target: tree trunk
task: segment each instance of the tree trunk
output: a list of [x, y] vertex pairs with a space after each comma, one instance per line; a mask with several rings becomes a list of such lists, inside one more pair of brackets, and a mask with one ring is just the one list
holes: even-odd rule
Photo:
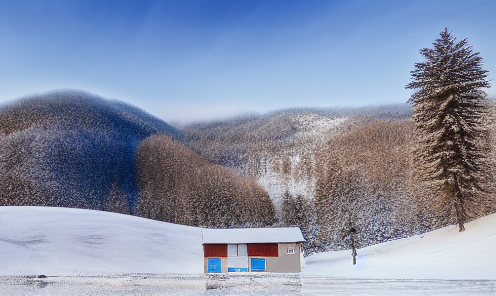
[[465, 216], [463, 202], [461, 199], [457, 198], [457, 199], [455, 202], [455, 206], [457, 218], [457, 220], [459, 227], [459, 232], [463, 232], [465, 229], [464, 224], [465, 220]]
[[455, 183], [453, 187], [453, 192], [455, 199], [455, 207], [458, 225], [459, 225], [459, 232], [463, 232], [465, 230], [464, 225], [466, 213], [465, 214], [464, 202], [462, 197], [460, 193], [461, 193], [459, 189], [458, 178], [457, 179], [456, 175], [454, 179]]
[[353, 264], [354, 265], [356, 265], [356, 259], [357, 253], [355, 243], [354, 237], [354, 233], [352, 232], [350, 233], [350, 237], [352, 248]]

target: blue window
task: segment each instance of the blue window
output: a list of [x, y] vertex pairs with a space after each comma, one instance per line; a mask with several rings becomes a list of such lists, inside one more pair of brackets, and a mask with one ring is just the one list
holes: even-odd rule
[[251, 271], [266, 271], [265, 258], [251, 258]]
[[207, 271], [209, 273], [220, 273], [222, 272], [221, 263], [221, 259], [219, 258], [208, 258], [208, 262]]
[[248, 272], [248, 268], [244, 268], [232, 267], [228, 267], [228, 272]]

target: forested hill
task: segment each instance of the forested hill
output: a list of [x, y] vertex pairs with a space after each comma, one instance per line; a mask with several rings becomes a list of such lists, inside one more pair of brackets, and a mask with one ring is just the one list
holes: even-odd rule
[[[84, 208], [134, 214], [165, 221], [183, 223], [198, 226], [230, 226], [253, 222], [265, 225], [273, 222], [273, 206], [266, 192], [252, 181], [244, 180], [235, 174], [209, 162], [196, 155], [180, 143], [182, 133], [170, 125], [138, 108], [121, 102], [107, 100], [97, 96], [77, 91], [56, 91], [45, 94], [30, 96], [0, 107], [0, 205], [39, 205]], [[211, 199], [242, 210], [230, 211], [219, 218], [206, 210]], [[223, 179], [222, 194], [205, 195], [211, 184]], [[173, 180], [186, 180], [192, 176], [189, 168], [197, 168], [194, 181], [178, 183]], [[264, 218], [259, 221], [253, 216], [247, 215], [246, 211], [263, 213]], [[245, 201], [234, 196], [248, 196]], [[198, 173], [198, 168], [204, 168], [202, 173]], [[201, 192], [202, 196], [197, 196], [194, 192]], [[229, 216], [235, 214], [244, 218]], [[179, 214], [186, 215], [178, 219]]]
[[179, 139], [183, 136], [178, 130], [160, 119], [136, 107], [117, 100], [108, 100], [92, 94], [80, 91], [55, 91], [43, 94], [29, 96], [0, 106], [0, 131], [6, 134], [25, 130], [31, 128], [41, 127], [46, 128], [52, 127], [67, 128], [95, 128], [127, 134], [142, 138], [157, 133], [165, 133]]
[[229, 167], [239, 169], [249, 169], [249, 156], [256, 152], [276, 150], [282, 151], [294, 146], [305, 146], [325, 143], [333, 135], [356, 127], [372, 120], [397, 120], [411, 118], [412, 106], [405, 104], [393, 104], [389, 105], [352, 108], [300, 108], [281, 110], [262, 115], [254, 114], [237, 117], [225, 120], [191, 123], [180, 128], [184, 133], [184, 142], [195, 151], [206, 157], [213, 162]]
[[[413, 169], [415, 162], [413, 158], [413, 149], [415, 141], [411, 106], [407, 104], [365, 108], [331, 109], [304, 109], [284, 110], [265, 115], [246, 116], [223, 121], [194, 123], [181, 128], [185, 144], [197, 153], [218, 164], [229, 167], [248, 177], [255, 179], [269, 194], [276, 206], [277, 214], [283, 226], [299, 225], [307, 241], [307, 251], [327, 249], [340, 249], [349, 247], [349, 243], [343, 239], [345, 231], [352, 226], [359, 231], [355, 236], [360, 247], [421, 233], [454, 223], [452, 212], [441, 212], [435, 198], [416, 182]], [[492, 141], [490, 153], [494, 154], [496, 129], [493, 122], [488, 140]], [[496, 202], [484, 210], [486, 214], [496, 211]]]
[[[411, 106], [406, 104], [389, 105], [354, 108], [305, 108], [282, 110], [263, 115], [247, 115], [226, 120], [194, 123], [186, 125], [180, 128], [184, 135], [184, 143], [193, 150], [213, 162], [223, 166], [229, 167], [245, 175], [258, 179], [271, 194], [272, 199], [280, 199], [285, 191], [312, 196], [313, 189], [307, 187], [306, 180], [316, 176], [317, 163], [316, 154], [321, 149], [336, 135], [351, 131], [376, 120], [402, 120], [411, 118]], [[296, 179], [292, 179], [291, 175], [295, 175]]]
[[59, 91], [38, 95], [30, 96], [0, 107], [0, 181], [2, 201], [7, 204], [34, 205], [58, 205], [97, 209], [108, 209], [113, 207], [106, 196], [120, 193], [126, 196], [126, 207], [133, 208], [138, 194], [135, 178], [134, 165], [134, 152], [139, 142], [153, 134], [161, 133], [180, 138], [182, 134], [170, 125], [133, 106], [121, 102], [107, 100], [87, 93], [74, 91]]

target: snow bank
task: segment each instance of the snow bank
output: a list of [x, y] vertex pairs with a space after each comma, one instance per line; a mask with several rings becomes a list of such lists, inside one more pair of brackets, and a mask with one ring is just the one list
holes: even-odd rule
[[0, 207], [0, 275], [44, 274], [48, 275], [112, 273], [203, 273], [203, 254], [200, 228], [177, 225], [137, 217], [106, 212], [77, 209], [41, 207]]
[[450, 226], [421, 235], [395, 241], [383, 243], [358, 250], [357, 265], [353, 266], [352, 261], [351, 251], [327, 252], [313, 255], [306, 259], [306, 265], [302, 271], [304, 275], [314, 275], [347, 278], [375, 278], [408, 279], [496, 279], [496, 213], [465, 224], [466, 232], [459, 233], [457, 226]]

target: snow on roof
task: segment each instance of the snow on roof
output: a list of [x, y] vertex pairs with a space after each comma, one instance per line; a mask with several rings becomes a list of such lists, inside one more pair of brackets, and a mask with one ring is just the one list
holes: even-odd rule
[[272, 243], [295, 242], [303, 242], [305, 241], [299, 228], [297, 227], [285, 227], [283, 228], [251, 228], [229, 229], [212, 229], [202, 228], [202, 238], [204, 244], [228, 244], [251, 243]]

